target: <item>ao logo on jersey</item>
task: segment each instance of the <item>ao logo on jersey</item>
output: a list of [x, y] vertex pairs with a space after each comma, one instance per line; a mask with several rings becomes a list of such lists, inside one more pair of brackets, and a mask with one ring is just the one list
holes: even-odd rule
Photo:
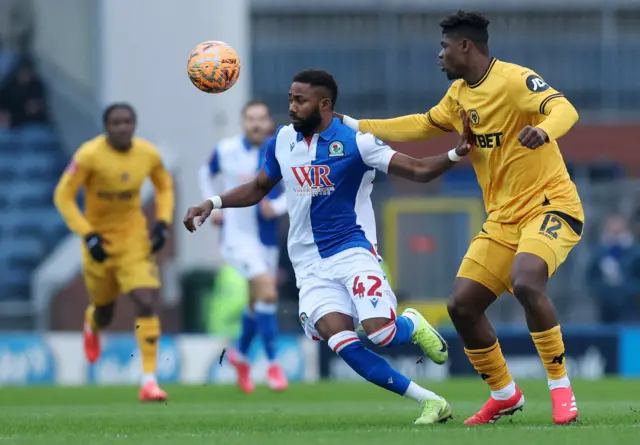
[[329, 177], [331, 170], [329, 166], [325, 165], [308, 165], [304, 166], [299, 166], [291, 167], [294, 176], [300, 188], [295, 188], [294, 190], [296, 194], [316, 196], [329, 194], [335, 190], [334, 184]]
[[529, 90], [533, 92], [542, 92], [548, 89], [549, 85], [542, 79], [536, 75], [529, 75], [526, 80], [526, 83]]

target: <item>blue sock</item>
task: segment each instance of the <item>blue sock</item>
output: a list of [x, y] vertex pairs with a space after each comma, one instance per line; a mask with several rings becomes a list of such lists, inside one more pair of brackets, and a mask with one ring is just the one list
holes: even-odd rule
[[356, 333], [352, 331], [344, 331], [335, 335], [329, 339], [329, 346], [355, 371], [361, 376], [370, 382], [390, 391], [394, 392], [400, 395], [404, 395], [407, 391], [411, 382], [408, 378], [391, 367], [391, 366], [385, 359], [364, 347], [358, 338]]
[[254, 306], [255, 319], [257, 327], [257, 329], [261, 336], [267, 357], [271, 361], [275, 360], [276, 356], [275, 351], [275, 341], [278, 329], [277, 320], [277, 303], [266, 303], [261, 301], [257, 301]]
[[394, 323], [393, 321], [384, 327], [373, 333], [368, 336], [371, 342], [379, 346], [392, 347], [398, 346], [410, 343], [414, 327], [414, 323], [410, 318], [403, 316], [398, 316]]
[[245, 308], [242, 315], [241, 324], [241, 333], [238, 342], [238, 348], [240, 353], [244, 356], [246, 356], [249, 350], [252, 341], [256, 333], [257, 327], [255, 319], [249, 308]]
[[414, 328], [414, 324], [412, 320], [404, 316], [399, 316], [396, 320], [396, 333], [394, 337], [389, 344], [389, 346], [397, 346], [407, 344], [411, 342], [411, 339]]

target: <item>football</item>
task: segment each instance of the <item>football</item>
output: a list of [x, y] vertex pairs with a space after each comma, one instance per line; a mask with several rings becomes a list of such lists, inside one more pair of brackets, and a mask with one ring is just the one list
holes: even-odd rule
[[221, 93], [230, 89], [236, 82], [240, 74], [241, 65], [240, 60], [236, 52], [231, 46], [224, 42], [220, 41], [206, 41], [197, 45], [191, 52], [188, 59], [187, 70], [191, 82], [200, 90], [207, 93], [214, 94]]

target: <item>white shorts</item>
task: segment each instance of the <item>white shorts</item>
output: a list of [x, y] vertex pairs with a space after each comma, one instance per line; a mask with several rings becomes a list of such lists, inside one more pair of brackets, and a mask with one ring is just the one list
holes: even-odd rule
[[222, 250], [222, 256], [227, 263], [237, 270], [239, 274], [249, 281], [259, 275], [268, 274], [274, 277], [278, 271], [279, 249], [275, 246], [266, 246], [260, 243], [255, 242], [238, 245], [224, 246]]
[[397, 299], [389, 284], [377, 258], [370, 252], [361, 248], [352, 248], [330, 257], [322, 259], [301, 272], [298, 277], [299, 289], [299, 318], [306, 335], [313, 340], [324, 340], [314, 326], [326, 314], [334, 312], [350, 315], [354, 321], [354, 326], [364, 320], [375, 318], [385, 318], [396, 319]]

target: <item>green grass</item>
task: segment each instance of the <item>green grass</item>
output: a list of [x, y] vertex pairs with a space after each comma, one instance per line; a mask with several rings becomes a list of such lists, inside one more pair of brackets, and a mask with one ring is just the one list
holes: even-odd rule
[[487, 389], [479, 379], [431, 383], [426, 386], [446, 397], [454, 409], [454, 420], [442, 425], [416, 427], [411, 423], [418, 414], [418, 406], [414, 403], [364, 383], [328, 383], [292, 386], [286, 393], [275, 394], [261, 387], [252, 396], [246, 396], [231, 386], [202, 386], [198, 387], [168, 386], [170, 401], [166, 404], [142, 405], [137, 402], [137, 389], [128, 387], [40, 388], [0, 388], [0, 444], [33, 445], [167, 444], [250, 445], [275, 444], [290, 445], [336, 444], [340, 445], [471, 444], [511, 445], [548, 444], [636, 444], [640, 435], [640, 381], [611, 380], [596, 382], [574, 382], [581, 419], [579, 424], [568, 426], [554, 426], [551, 420], [550, 399], [544, 381], [519, 382], [527, 399], [524, 411], [490, 426], [466, 427], [461, 422], [477, 410], [487, 397]]

